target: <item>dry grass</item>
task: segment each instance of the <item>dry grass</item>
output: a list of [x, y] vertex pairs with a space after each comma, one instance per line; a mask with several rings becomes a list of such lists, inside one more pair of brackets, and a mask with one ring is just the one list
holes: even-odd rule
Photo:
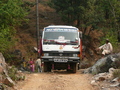
[[[36, 36], [36, 6], [33, 7], [32, 6], [28, 16], [26, 18], [30, 20], [27, 23], [23, 22], [23, 25], [19, 28], [17, 29], [17, 33], [15, 37], [15, 38], [17, 41], [15, 47], [12, 48], [12, 51], [16, 50], [14, 49], [19, 49], [22, 53], [23, 56], [28, 57], [34, 57], [32, 58], [36, 57], [37, 54], [32, 51], [33, 49], [33, 47], [37, 47]], [[39, 4], [39, 28], [42, 29], [46, 26], [51, 24], [55, 22], [55, 21], [59, 21], [59, 23], [63, 23], [62, 22], [59, 17], [55, 12], [55, 10], [46, 5], [43, 4], [47, 3], [45, 2], [50, 0], [48, 0], [41, 0]], [[37, 1], [33, 0], [23, 0], [25, 1], [29, 1], [33, 3]]]

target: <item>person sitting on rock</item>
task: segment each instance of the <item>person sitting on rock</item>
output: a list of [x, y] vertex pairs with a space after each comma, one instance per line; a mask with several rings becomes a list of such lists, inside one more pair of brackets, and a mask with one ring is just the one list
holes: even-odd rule
[[112, 53], [113, 49], [113, 47], [109, 40], [110, 39], [106, 39], [106, 43], [98, 48], [98, 50], [102, 50], [102, 55], [104, 56]]

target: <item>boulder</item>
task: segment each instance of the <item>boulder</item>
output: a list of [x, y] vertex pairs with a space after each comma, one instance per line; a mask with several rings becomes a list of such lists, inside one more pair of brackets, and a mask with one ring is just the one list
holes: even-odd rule
[[5, 61], [5, 59], [2, 54], [1, 52], [0, 54], [0, 73], [2, 73], [5, 68], [6, 70], [7, 65]]
[[1, 52], [0, 54], [0, 82], [2, 83], [3, 80], [2, 75], [2, 73], [3, 75], [5, 70], [6, 72], [7, 63], [6, 65], [5, 59], [2, 54]]
[[[15, 84], [12, 79], [8, 76], [7, 65], [5, 61], [5, 59], [2, 54], [1, 52], [0, 54], [0, 83], [7, 84], [5, 85], [11, 86], [15, 85]], [[2, 78], [3, 77], [5, 78]]]
[[98, 86], [98, 83], [94, 80], [93, 80], [89, 83], [94, 86]]
[[0, 64], [0, 75], [3, 71], [3, 68]]
[[2, 83], [2, 75], [0, 75], [0, 83]]
[[91, 67], [85, 70], [84, 69], [84, 73], [91, 73], [96, 74], [101, 73], [108, 72], [110, 68], [111, 68], [113, 63], [117, 60], [120, 59], [120, 53], [117, 54], [109, 55], [105, 57], [100, 59]]

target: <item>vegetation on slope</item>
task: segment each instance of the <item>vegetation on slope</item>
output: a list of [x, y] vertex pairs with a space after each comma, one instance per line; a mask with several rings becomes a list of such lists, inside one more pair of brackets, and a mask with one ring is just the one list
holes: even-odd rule
[[0, 3], [0, 18], [1, 16], [0, 21], [0, 52], [4, 53], [14, 44], [14, 40], [13, 38], [16, 32], [15, 28], [19, 25], [20, 25], [23, 20], [25, 20], [25, 18], [24, 18], [27, 14], [27, 13], [23, 7], [22, 8], [23, 3], [22, 0], [1, 0]]

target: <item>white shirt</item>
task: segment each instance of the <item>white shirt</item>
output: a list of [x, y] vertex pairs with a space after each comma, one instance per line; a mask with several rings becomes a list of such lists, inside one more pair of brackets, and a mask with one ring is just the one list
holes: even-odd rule
[[105, 44], [99, 47], [99, 49], [107, 50], [111, 52], [113, 51], [113, 48], [111, 43], [109, 42], [110, 43], [105, 43]]
[[37, 59], [36, 61], [36, 65], [41, 66], [41, 59]]

